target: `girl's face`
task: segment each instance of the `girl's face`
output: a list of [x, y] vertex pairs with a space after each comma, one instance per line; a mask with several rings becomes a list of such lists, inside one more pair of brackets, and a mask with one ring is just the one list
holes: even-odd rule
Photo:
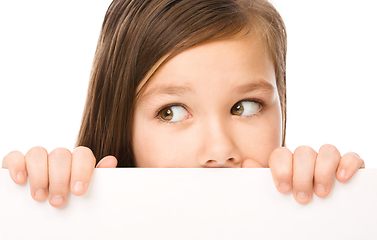
[[251, 159], [258, 161], [263, 167], [268, 167], [268, 159], [274, 149], [281, 146], [281, 126], [282, 122], [280, 102], [276, 85], [274, 66], [266, 46], [261, 38], [248, 35], [240, 38], [209, 42], [187, 50], [181, 53], [162, 66], [149, 81], [144, 92], [136, 103], [133, 130], [133, 148], [137, 167], [240, 167], [244, 160]]

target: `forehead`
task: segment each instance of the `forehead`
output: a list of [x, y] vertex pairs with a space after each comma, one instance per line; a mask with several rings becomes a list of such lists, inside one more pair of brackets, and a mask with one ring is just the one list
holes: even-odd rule
[[166, 89], [168, 92], [181, 91], [199, 87], [204, 88], [214, 86], [220, 86], [229, 87], [229, 85], [244, 85], [253, 82], [258, 82], [260, 87], [276, 88], [274, 65], [264, 39], [260, 36], [248, 34], [241, 37], [236, 37], [231, 39], [208, 42], [184, 51], [173, 58], [159, 68], [157, 67], [164, 59], [159, 62], [151, 72], [158, 68], [158, 69], [148, 81], [144, 80], [139, 86], [139, 90], [143, 85], [145, 89], [141, 95], [140, 100], [153, 94], [162, 88]]

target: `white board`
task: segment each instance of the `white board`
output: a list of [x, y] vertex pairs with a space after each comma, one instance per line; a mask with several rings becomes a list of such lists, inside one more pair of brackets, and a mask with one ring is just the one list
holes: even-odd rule
[[281, 194], [275, 188], [269, 169], [165, 169], [128, 168], [124, 169], [95, 169], [89, 191], [82, 197], [70, 195], [66, 206], [59, 209], [51, 207], [47, 201], [37, 202], [31, 199], [28, 184], [20, 186], [13, 183], [7, 170], [1, 169], [0, 198], [0, 240], [17, 239], [147, 239], [206, 239], [333, 239], [377, 239], [377, 169], [359, 170], [350, 182], [342, 183], [335, 180], [332, 192], [329, 196], [323, 199], [314, 196], [311, 202], [304, 206], [294, 201], [292, 193]]

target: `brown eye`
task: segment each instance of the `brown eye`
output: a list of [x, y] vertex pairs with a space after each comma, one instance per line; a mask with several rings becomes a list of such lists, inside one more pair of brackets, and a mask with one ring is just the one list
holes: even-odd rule
[[242, 102], [239, 102], [233, 106], [231, 110], [231, 113], [234, 115], [242, 116], [240, 115], [242, 115], [244, 111], [244, 106], [243, 108]]
[[173, 106], [167, 107], [161, 110], [158, 115], [159, 115], [160, 119], [167, 122], [180, 122], [188, 119], [192, 117], [190, 113], [187, 111], [185, 107], [177, 105]]
[[171, 108], [169, 107], [170, 108], [166, 108], [161, 111], [160, 115], [162, 119], [166, 121], [170, 121], [173, 117], [173, 112]]
[[262, 109], [262, 105], [259, 103], [254, 101], [248, 100], [250, 101], [246, 100], [245, 101], [241, 101], [237, 103], [233, 106], [231, 110], [231, 114], [239, 116], [251, 116], [256, 114]]

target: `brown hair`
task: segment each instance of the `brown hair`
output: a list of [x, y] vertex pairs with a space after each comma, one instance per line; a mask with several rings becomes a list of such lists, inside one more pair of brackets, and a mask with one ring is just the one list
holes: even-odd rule
[[[76, 145], [89, 147], [93, 152], [98, 162], [103, 156], [112, 155], [118, 159], [118, 167], [135, 166], [132, 145], [132, 125], [134, 106], [137, 95], [136, 89], [141, 81], [146, 77], [151, 77], [156, 70], [166, 62], [184, 50], [199, 44], [215, 40], [230, 38], [245, 29], [258, 31], [266, 42], [274, 62], [277, 86], [281, 103], [282, 115], [282, 145], [285, 146], [286, 116], [286, 54], [287, 42], [285, 26], [281, 17], [275, 8], [266, 0], [114, 0], [109, 7], [104, 20], [95, 55], [81, 127]], [[153, 68], [162, 58], [163, 62], [155, 69]], [[148, 74], [153, 69], [152, 75]]]

